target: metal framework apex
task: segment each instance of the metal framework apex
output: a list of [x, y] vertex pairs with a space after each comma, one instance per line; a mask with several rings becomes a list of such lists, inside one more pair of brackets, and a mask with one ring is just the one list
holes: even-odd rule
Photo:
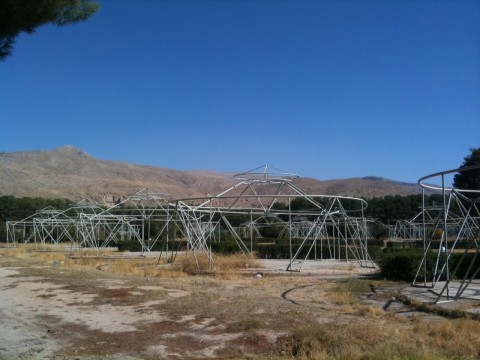
[[286, 181], [290, 181], [293, 179], [301, 177], [297, 174], [286, 172], [266, 164], [243, 173], [235, 174], [233, 178], [240, 180], [246, 180], [255, 181], [253, 180], [262, 181], [275, 181], [281, 180]]

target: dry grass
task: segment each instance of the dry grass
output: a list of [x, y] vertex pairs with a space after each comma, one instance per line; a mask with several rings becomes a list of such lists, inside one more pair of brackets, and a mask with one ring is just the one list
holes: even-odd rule
[[235, 279], [241, 277], [242, 275], [239, 270], [258, 267], [259, 265], [255, 258], [250, 258], [242, 254], [219, 255], [213, 254], [211, 260], [206, 254], [200, 253], [187, 253], [178, 257], [173, 265], [173, 268], [188, 275], [193, 275], [206, 274], [215, 275], [220, 278], [225, 279]]
[[14, 247], [6, 247], [1, 249], [2, 253], [8, 256], [12, 256], [17, 257], [21, 256], [23, 254], [29, 253], [37, 250], [35, 244], [18, 244]]
[[235, 270], [239, 270], [251, 268], [255, 268], [260, 267], [259, 263], [256, 259], [254, 254], [250, 258], [241, 253], [237, 253], [235, 254], [221, 256], [215, 255], [214, 258], [214, 264], [218, 269], [222, 271]]
[[[214, 256], [211, 264], [205, 255], [197, 254], [197, 259], [190, 253], [179, 255], [173, 263], [165, 260], [157, 267], [158, 258], [111, 259], [95, 257], [90, 252], [72, 259], [52, 246], [49, 251], [37, 252], [34, 245], [23, 245], [16, 248], [2, 248], [0, 252], [7, 256], [32, 257], [35, 261], [54, 266], [88, 267], [107, 272], [146, 277], [183, 277], [206, 274], [213, 277], [200, 289], [194, 290], [195, 297], [178, 300], [178, 317], [184, 316], [186, 310], [208, 317], [222, 318], [228, 331], [246, 333], [245, 338], [258, 338], [262, 331], [273, 330], [283, 334], [278, 339], [275, 352], [264, 354], [259, 344], [258, 354], [251, 355], [252, 359], [352, 359], [418, 359], [422, 360], [445, 359], [478, 359], [480, 355], [480, 322], [469, 319], [431, 320], [419, 317], [401, 318], [382, 310], [381, 306], [369, 306], [362, 302], [362, 297], [372, 291], [370, 281], [353, 278], [334, 282], [307, 277], [291, 279], [286, 277], [272, 278], [266, 277], [259, 281], [236, 281], [239, 290], [230, 289], [232, 298], [227, 292], [219, 293], [214, 289], [225, 289], [217, 279], [237, 279], [243, 276], [242, 269], [259, 267], [256, 261], [242, 255]], [[288, 294], [299, 304], [292, 303], [281, 297], [282, 292], [292, 287], [299, 290]], [[110, 291], [116, 296], [127, 296], [127, 289]], [[425, 305], [412, 301], [410, 305], [418, 309]], [[212, 313], [212, 303], [219, 307]], [[198, 280], [204, 285], [206, 278]], [[263, 312], [256, 312], [261, 307]]]
[[118, 253], [110, 249], [97, 251], [90, 249], [83, 249], [79, 251], [71, 252], [63, 245], [55, 245], [19, 244], [14, 248], [3, 248], [1, 252], [8, 256], [17, 257], [29, 256], [40, 262], [52, 265], [75, 266], [81, 266], [121, 274], [148, 277], [183, 277], [189, 275], [214, 275], [223, 279], [233, 279], [241, 277], [239, 270], [258, 267], [258, 262], [253, 258], [247, 257], [243, 254], [221, 255], [212, 255], [211, 262], [204, 253], [187, 253], [179, 255], [173, 262], [169, 259], [164, 259], [160, 264], [158, 258], [120, 258]]
[[478, 359], [480, 355], [480, 322], [468, 319], [463, 319], [436, 321], [418, 317], [408, 318], [400, 318], [384, 311], [379, 307], [369, 306], [362, 304], [359, 295], [368, 292], [369, 284], [366, 280], [350, 279], [339, 283], [325, 285], [325, 298], [336, 306], [338, 321], [330, 322], [310, 323], [293, 330], [291, 340], [287, 349], [288, 358], [305, 359], [420, 359], [428, 360], [439, 359]]
[[359, 304], [359, 295], [368, 292], [370, 288], [370, 285], [368, 281], [354, 278], [350, 278], [343, 281], [337, 283], [335, 286], [331, 287], [328, 293], [328, 299], [336, 305], [350, 305], [350, 306]]
[[428, 322], [417, 319], [413, 324], [414, 331], [422, 335], [419, 340], [426, 347], [439, 349], [443, 354], [448, 354], [453, 358], [463, 359], [474, 358], [478, 359], [480, 356], [480, 324], [476, 321], [466, 319], [446, 320], [435, 322]]
[[478, 359], [479, 353], [479, 324], [453, 323], [449, 321], [435, 322], [429, 322], [420, 319], [400, 321], [402, 320], [387, 317], [375, 322], [370, 321], [342, 324], [324, 324], [306, 327], [298, 330], [293, 333], [290, 351], [290, 355], [298, 359], [423, 359]]

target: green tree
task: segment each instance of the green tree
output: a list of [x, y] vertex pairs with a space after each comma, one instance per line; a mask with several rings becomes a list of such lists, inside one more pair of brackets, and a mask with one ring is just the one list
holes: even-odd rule
[[34, 198], [26, 197], [18, 198], [11, 196], [0, 196], [0, 242], [6, 241], [6, 221], [16, 221], [24, 219], [34, 214], [40, 210], [49, 206], [59, 210], [65, 210], [73, 206], [73, 202], [65, 199], [54, 199]]
[[12, 53], [13, 45], [17, 36], [22, 32], [33, 33], [36, 28], [44, 24], [51, 23], [61, 26], [82, 21], [86, 19], [98, 10], [99, 4], [96, 2], [88, 0], [0, 0], [0, 60], [4, 59]]
[[388, 238], [389, 234], [389, 229], [382, 223], [377, 221], [372, 225], [369, 227], [371, 235], [376, 239]]
[[464, 158], [464, 161], [460, 167], [460, 169], [464, 169], [477, 166], [476, 168], [469, 170], [459, 171], [454, 177], [453, 183], [454, 187], [459, 189], [480, 190], [480, 148], [472, 148], [470, 154]]

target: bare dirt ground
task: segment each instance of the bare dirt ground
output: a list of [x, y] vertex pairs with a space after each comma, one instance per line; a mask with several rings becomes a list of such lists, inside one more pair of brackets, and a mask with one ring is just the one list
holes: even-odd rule
[[[389, 307], [392, 288], [378, 288], [362, 292], [355, 301], [333, 289], [348, 278], [367, 277], [376, 270], [360, 268], [354, 263], [326, 261], [315, 267], [307, 267], [301, 274], [284, 272], [284, 262], [267, 261], [262, 264], [262, 269], [251, 269], [227, 280], [214, 276], [154, 277], [125, 275], [107, 272], [102, 269], [68, 265], [62, 261], [40, 262], [35, 259], [35, 253], [14, 258], [0, 247], [0, 359], [141, 359], [276, 358], [290, 358], [294, 356], [294, 333], [300, 329], [320, 324], [330, 328], [352, 323], [360, 329], [366, 329], [373, 320], [381, 327], [391, 326], [391, 318], [383, 316], [384, 311], [401, 314], [409, 313], [407, 309], [399, 304]], [[405, 328], [406, 324], [399, 322], [398, 329]]]

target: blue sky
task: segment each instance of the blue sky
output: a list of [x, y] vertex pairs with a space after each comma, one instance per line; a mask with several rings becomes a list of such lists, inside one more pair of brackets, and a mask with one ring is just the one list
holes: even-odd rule
[[413, 183], [424, 175], [458, 167], [471, 148], [480, 146], [480, 1], [468, 1], [152, 1], [104, 0], [99, 12], [85, 22], [60, 28], [48, 25], [40, 28], [32, 35], [21, 35], [16, 42], [13, 55], [0, 63], [0, 151], [47, 150], [68, 144], [81, 148], [95, 157], [184, 170], [205, 169], [223, 172], [241, 172], [266, 164], [294, 173], [323, 180], [374, 175]]

